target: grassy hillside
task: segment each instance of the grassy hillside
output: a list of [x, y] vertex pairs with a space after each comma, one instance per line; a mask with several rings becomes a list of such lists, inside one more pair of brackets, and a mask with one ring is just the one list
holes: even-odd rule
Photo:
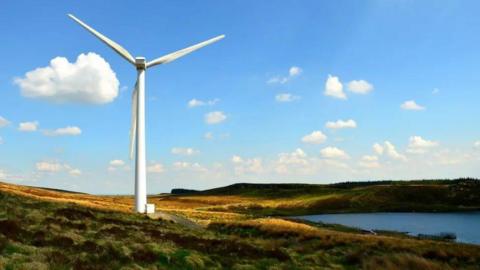
[[[236, 218], [220, 219], [218, 213], [191, 209], [178, 212], [184, 214], [201, 213], [205, 222], [209, 213], [211, 218], [202, 228], [194, 230], [166, 221], [150, 219], [142, 215], [126, 213], [121, 210], [111, 211], [95, 207], [95, 200], [89, 203], [89, 207], [78, 205], [86, 195], [73, 194], [29, 188], [30, 193], [36, 193], [35, 197], [15, 194], [14, 190], [26, 192], [23, 187], [3, 184], [0, 194], [0, 269], [231, 269], [423, 269], [480, 269], [480, 246], [414, 239], [406, 237], [384, 236], [342, 232], [274, 218], [253, 218], [247, 215], [233, 214]], [[104, 202], [114, 198], [97, 197], [97, 201]], [[49, 201], [40, 200], [42, 194], [48, 194]], [[66, 198], [74, 200], [76, 204], [65, 202]], [[5, 191], [5, 186], [9, 186], [9, 191]], [[98, 196], [87, 195], [92, 199]], [[128, 200], [121, 196], [120, 201]]]
[[[261, 218], [246, 214], [209, 210], [216, 203], [245, 202], [246, 195], [204, 195], [182, 197], [176, 196], [158, 196], [150, 198], [165, 213], [181, 215], [196, 221], [202, 225], [195, 229], [189, 229], [166, 220], [153, 220], [145, 216], [129, 213], [132, 206], [132, 198], [125, 196], [98, 196], [62, 192], [0, 183], [0, 269], [359, 269], [480, 269], [480, 246], [416, 239], [400, 235], [377, 235], [363, 234], [355, 230], [341, 231], [334, 227], [326, 228], [275, 218]], [[257, 199], [258, 195], [248, 197], [261, 203], [268, 199]]]
[[[395, 181], [367, 182], [358, 182], [323, 185], [293, 184], [236, 184], [225, 187], [187, 194], [179, 195], [169, 200], [188, 201], [195, 201], [200, 205], [204, 203], [203, 208], [215, 211], [227, 211], [260, 215], [296, 215], [349, 212], [412, 211], [419, 212], [480, 210], [480, 181], [473, 179], [460, 179], [456, 180]], [[210, 201], [214, 202], [208, 207]], [[217, 198], [223, 198], [222, 202]]]

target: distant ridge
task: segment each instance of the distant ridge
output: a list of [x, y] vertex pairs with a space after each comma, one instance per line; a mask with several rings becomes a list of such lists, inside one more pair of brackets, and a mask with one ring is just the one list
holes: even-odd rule
[[350, 181], [327, 184], [290, 183], [237, 183], [221, 187], [203, 190], [197, 190], [178, 188], [172, 189], [171, 194], [193, 194], [216, 195], [233, 195], [254, 193], [261, 192], [259, 193], [268, 192], [262, 195], [266, 195], [269, 193], [275, 193], [278, 195], [286, 193], [316, 193], [320, 190], [337, 189], [349, 189], [361, 187], [379, 186], [390, 185], [397, 186], [420, 185], [453, 185], [463, 183], [469, 183], [475, 185], [480, 185], [480, 179], [472, 178], [458, 178], [454, 179], [432, 179], [410, 180], [383, 180], [361, 181]]

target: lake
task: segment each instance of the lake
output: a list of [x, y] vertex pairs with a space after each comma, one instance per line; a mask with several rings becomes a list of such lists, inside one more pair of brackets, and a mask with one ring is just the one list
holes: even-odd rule
[[480, 244], [480, 212], [456, 212], [454, 213], [360, 213], [338, 214], [328, 214], [301, 216], [296, 217], [304, 220], [334, 224], [339, 224], [351, 227], [354, 227], [366, 230], [386, 230], [403, 232], [407, 232], [411, 235], [426, 234], [437, 234], [445, 232], [455, 233], [457, 237], [456, 241], [467, 243]]

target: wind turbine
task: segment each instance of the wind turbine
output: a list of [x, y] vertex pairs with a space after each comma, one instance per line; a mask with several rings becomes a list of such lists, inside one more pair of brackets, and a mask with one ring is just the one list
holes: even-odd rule
[[153, 204], [147, 204], [146, 181], [145, 120], [145, 71], [154, 66], [169, 63], [196, 50], [215, 42], [225, 37], [224, 34], [189, 47], [182, 49], [147, 62], [145, 57], [133, 57], [128, 51], [118, 44], [95, 30], [71, 14], [67, 15], [116, 52], [127, 61], [136, 67], [137, 71], [137, 78], [132, 95], [132, 114], [130, 134], [130, 159], [133, 159], [134, 148], [135, 150], [135, 211], [139, 213], [151, 213], [155, 211]]

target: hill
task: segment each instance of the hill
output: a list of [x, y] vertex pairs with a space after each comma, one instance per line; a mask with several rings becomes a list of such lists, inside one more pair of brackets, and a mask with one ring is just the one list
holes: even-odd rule
[[148, 200], [154, 201], [161, 212], [186, 217], [201, 225], [194, 229], [163, 219], [153, 219], [129, 212], [133, 203], [132, 196], [99, 196], [71, 193], [0, 183], [0, 269], [306, 269], [480, 269], [480, 246], [419, 239], [395, 234], [372, 235], [353, 230], [339, 231], [335, 227], [327, 228], [276, 218], [257, 217], [251, 214], [230, 212], [227, 206], [223, 211], [211, 209], [215, 202], [226, 205], [235, 200], [245, 203], [246, 198], [260, 201], [265, 199], [237, 195], [153, 196]]
[[[480, 209], [480, 181], [476, 179], [467, 179], [445, 180], [388, 181], [356, 182], [351, 182], [323, 185], [299, 184], [254, 184], [242, 183], [178, 196], [178, 200], [182, 199], [206, 203], [216, 197], [224, 198], [222, 202], [215, 201], [216, 206], [212, 206], [208, 209], [223, 211], [227, 209], [234, 212], [261, 215], [298, 215], [328, 213], [361, 212], [380, 212], [384, 211], [395, 212], [429, 212], [452, 211], [468, 211]], [[231, 199], [230, 204], [227, 199]]]

